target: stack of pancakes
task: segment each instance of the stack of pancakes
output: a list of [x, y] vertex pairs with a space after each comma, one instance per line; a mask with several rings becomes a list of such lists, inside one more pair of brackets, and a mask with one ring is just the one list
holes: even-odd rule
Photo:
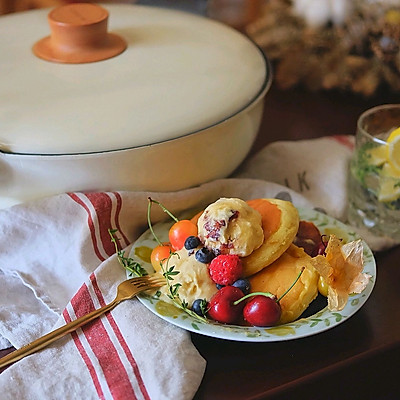
[[[300, 222], [298, 212], [291, 202], [275, 199], [259, 199], [246, 202], [261, 213], [264, 232], [264, 243], [250, 255], [242, 259], [244, 274], [251, 282], [251, 292], [269, 292], [275, 294], [278, 298], [293, 284], [303, 267], [304, 270], [299, 279], [290, 291], [280, 301], [282, 312], [280, 324], [290, 322], [298, 318], [318, 295], [318, 286], [319, 274], [314, 268], [310, 261], [312, 257], [306, 253], [304, 249], [293, 244], [297, 234]], [[277, 221], [272, 228], [269, 219], [273, 218]]]

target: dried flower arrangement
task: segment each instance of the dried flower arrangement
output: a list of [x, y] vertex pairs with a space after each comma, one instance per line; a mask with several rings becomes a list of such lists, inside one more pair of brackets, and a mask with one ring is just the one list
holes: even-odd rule
[[275, 67], [275, 80], [278, 86], [283, 89], [301, 85], [311, 90], [330, 89], [349, 90], [367, 97], [372, 95], [382, 86], [386, 86], [393, 92], [400, 91], [400, 6], [398, 1], [388, 0], [311, 0], [266, 0], [259, 18], [247, 26], [246, 33], [263, 48]]

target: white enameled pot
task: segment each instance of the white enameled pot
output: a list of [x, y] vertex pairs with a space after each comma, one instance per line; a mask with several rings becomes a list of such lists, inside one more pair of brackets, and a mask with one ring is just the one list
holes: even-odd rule
[[[2, 25], [10, 35], [10, 40], [0, 39], [0, 51], [9, 56], [0, 62], [0, 90], [4, 93], [0, 99], [0, 208], [54, 194], [75, 191], [114, 191], [118, 190], [175, 191], [227, 176], [243, 161], [255, 140], [261, 121], [265, 96], [271, 84], [271, 68], [263, 53], [246, 37], [230, 28], [214, 21], [181, 12], [134, 5], [104, 5], [110, 16], [110, 31], [120, 36], [127, 48], [104, 60], [75, 63], [67, 60], [49, 61], [35, 55], [30, 48], [50, 32], [45, 20], [50, 10], [39, 10], [2, 17]], [[54, 57], [51, 41], [44, 50]]]

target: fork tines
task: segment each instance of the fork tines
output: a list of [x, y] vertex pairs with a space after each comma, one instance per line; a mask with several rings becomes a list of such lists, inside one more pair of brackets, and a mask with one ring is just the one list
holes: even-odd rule
[[140, 277], [130, 278], [130, 282], [136, 285], [140, 285], [141, 286], [149, 284], [160, 285], [164, 284], [165, 280], [162, 276], [153, 274], [154, 275], [148, 275]]

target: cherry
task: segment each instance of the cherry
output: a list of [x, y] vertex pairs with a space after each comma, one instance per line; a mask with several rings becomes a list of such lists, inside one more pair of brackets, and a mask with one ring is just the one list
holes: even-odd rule
[[241, 302], [252, 297], [252, 299], [247, 302], [243, 309], [243, 318], [252, 325], [265, 327], [274, 325], [279, 322], [282, 312], [280, 304], [280, 300], [290, 291], [299, 279], [305, 268], [303, 267], [295, 280], [289, 288], [278, 298], [274, 295], [268, 292], [258, 292], [250, 293], [235, 302], [234, 305], [240, 305]]
[[160, 208], [172, 218], [175, 222], [172, 226], [169, 231], [169, 242], [174, 250], [181, 250], [184, 246], [186, 239], [190, 236], [197, 236], [197, 224], [196, 224], [190, 220], [180, 220], [173, 215], [166, 207], [159, 202], [155, 200], [148, 196], [148, 204], [147, 217], [149, 228], [159, 245], [163, 245], [162, 244], [157, 237], [153, 229], [150, 216], [151, 216], [151, 212], [152, 204], [154, 203], [160, 206]]
[[325, 253], [327, 246], [327, 242], [326, 237], [322, 236], [321, 239], [321, 241], [319, 245], [317, 251], [316, 249], [317, 255], [325, 255]]
[[193, 221], [187, 220], [179, 220], [173, 224], [169, 231], [169, 241], [175, 250], [179, 250], [183, 248], [185, 243], [186, 239], [191, 236], [197, 236], [197, 225], [192, 222]]
[[239, 288], [232, 286], [225, 286], [213, 295], [209, 302], [208, 309], [208, 316], [214, 320], [222, 323], [226, 323], [230, 324], [238, 321], [241, 319], [244, 303], [234, 304], [235, 302], [243, 297], [243, 292]]
[[319, 230], [314, 223], [307, 221], [300, 221], [298, 231], [295, 238], [293, 243], [299, 247], [303, 248], [306, 253], [313, 257], [319, 254], [323, 254], [326, 247], [325, 241]]
[[280, 305], [275, 295], [271, 297], [266, 295], [256, 295], [246, 304], [243, 310], [243, 315], [245, 320], [254, 326], [259, 326], [263, 327], [270, 326], [274, 325], [279, 322], [282, 313]]
[[173, 251], [173, 250], [172, 246], [168, 243], [161, 243], [163, 244], [157, 246], [152, 250], [150, 259], [153, 267], [155, 271], [160, 271], [161, 269], [161, 264], [162, 264], [164, 260], [168, 259]]

